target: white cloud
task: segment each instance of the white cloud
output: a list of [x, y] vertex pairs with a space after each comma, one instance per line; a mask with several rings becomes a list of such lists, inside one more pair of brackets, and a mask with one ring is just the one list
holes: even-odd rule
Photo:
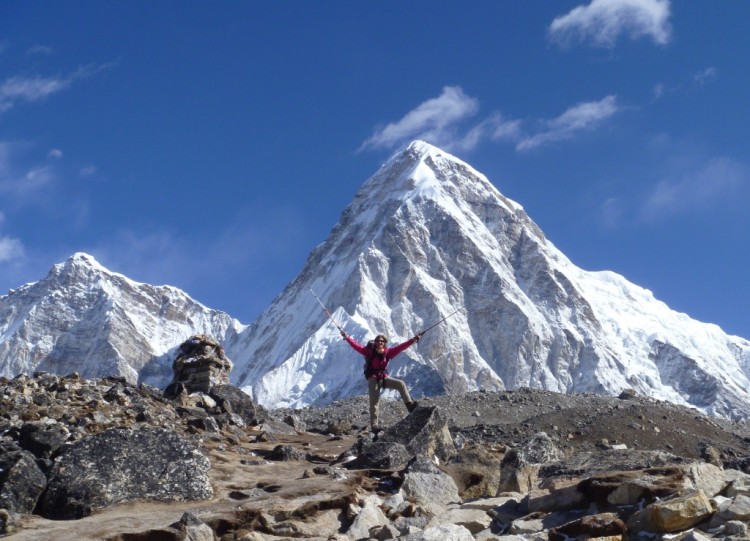
[[63, 153], [61, 150], [57, 149], [51, 149], [48, 154], [48, 158], [60, 159], [63, 157]]
[[32, 102], [42, 100], [51, 95], [60, 91], [69, 86], [71, 81], [57, 78], [48, 78], [36, 77], [32, 78], [16, 77], [12, 77], [5, 80], [0, 87], [0, 112], [5, 111], [13, 107], [17, 102]]
[[529, 150], [548, 143], [569, 139], [574, 136], [576, 132], [593, 129], [605, 120], [621, 110], [616, 97], [611, 95], [598, 101], [581, 103], [567, 109], [562, 115], [545, 123], [545, 129], [539, 133], [523, 139], [517, 144], [516, 149], [522, 151]]
[[649, 37], [657, 44], [664, 45], [670, 41], [671, 29], [669, 24], [670, 10], [670, 0], [592, 0], [589, 5], [577, 7], [565, 15], [554, 18], [548, 30], [548, 35], [551, 40], [563, 45], [576, 41], [590, 40], [595, 46], [610, 48], [614, 46], [618, 38], [624, 34], [633, 39]]
[[691, 170], [673, 173], [674, 178], [660, 181], [647, 197], [641, 214], [644, 219], [649, 220], [680, 213], [704, 211], [731, 202], [750, 181], [750, 172], [745, 165], [727, 157], [718, 157], [710, 160]]
[[414, 139], [423, 139], [438, 145], [454, 140], [455, 136], [452, 130], [456, 124], [476, 114], [479, 106], [477, 99], [467, 96], [459, 86], [444, 88], [442, 93], [439, 97], [430, 99], [422, 103], [399, 120], [389, 124], [379, 129], [361, 145], [360, 150], [386, 148], [392, 148]]
[[87, 77], [112, 65], [110, 63], [97, 66], [82, 66], [66, 78], [58, 77], [26, 77], [16, 76], [6, 79], [0, 86], [0, 113], [10, 109], [19, 103], [40, 101], [67, 88], [77, 79]]
[[581, 103], [571, 107], [555, 119], [541, 122], [543, 130], [534, 135], [525, 135], [521, 120], [508, 118], [496, 111], [486, 118], [467, 127], [466, 118], [474, 115], [479, 106], [478, 99], [467, 96], [459, 87], [445, 87], [441, 96], [422, 103], [397, 122], [390, 123], [378, 130], [360, 146], [360, 150], [378, 149], [382, 148], [391, 149], [405, 144], [415, 139], [421, 139], [448, 151], [471, 151], [485, 140], [515, 144], [518, 151], [528, 150], [553, 142], [572, 138], [577, 132], [594, 129], [608, 118], [621, 110], [616, 96], [608, 96], [598, 101]]
[[25, 250], [23, 244], [19, 239], [8, 236], [0, 236], [0, 263], [4, 263], [21, 259], [25, 256]]

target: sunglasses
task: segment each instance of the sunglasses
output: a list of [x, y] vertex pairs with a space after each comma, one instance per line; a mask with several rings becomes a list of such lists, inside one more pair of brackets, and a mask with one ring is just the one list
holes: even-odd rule
[[374, 343], [383, 343], [383, 344], [387, 343], [386, 340], [379, 339], [374, 341], [376, 342]]

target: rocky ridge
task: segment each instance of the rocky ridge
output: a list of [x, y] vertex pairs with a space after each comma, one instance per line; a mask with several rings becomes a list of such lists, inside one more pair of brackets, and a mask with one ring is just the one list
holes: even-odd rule
[[750, 462], [747, 451], [750, 433], [745, 425], [707, 418], [694, 410], [629, 394], [619, 398], [560, 394], [532, 389], [448, 395], [426, 399], [409, 415], [398, 401], [383, 397], [383, 418], [391, 427], [375, 439], [366, 429], [366, 397], [353, 397], [322, 408], [267, 411], [230, 385], [214, 387], [209, 394], [183, 394], [171, 402], [157, 388], [131, 385], [122, 378], [86, 380], [74, 374], [62, 377], [43, 373], [0, 380], [0, 525], [14, 539], [99, 540], [116, 541], [153, 540], [406, 539], [414, 541], [433, 539], [747, 539], [750, 505]]

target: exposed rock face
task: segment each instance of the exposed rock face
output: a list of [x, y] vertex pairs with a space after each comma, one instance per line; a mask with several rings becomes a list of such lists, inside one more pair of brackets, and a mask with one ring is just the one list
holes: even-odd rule
[[58, 456], [50, 473], [46, 491], [39, 505], [42, 516], [55, 519], [74, 519], [89, 515], [93, 510], [137, 499], [144, 499], [163, 502], [208, 499], [213, 495], [207, 474], [210, 464], [208, 458], [197, 449], [175, 433], [160, 429], [129, 430], [125, 429], [111, 429], [99, 434], [84, 438], [68, 447]]

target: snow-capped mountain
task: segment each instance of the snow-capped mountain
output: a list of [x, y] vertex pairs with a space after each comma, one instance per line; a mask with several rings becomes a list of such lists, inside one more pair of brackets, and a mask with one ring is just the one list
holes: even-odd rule
[[503, 196], [483, 175], [451, 155], [418, 140], [395, 156], [363, 185], [326, 240], [311, 253], [301, 273], [252, 325], [230, 341], [235, 363], [234, 380], [262, 404], [273, 407], [321, 404], [364, 391], [360, 356], [348, 347], [309, 289], [313, 290], [333, 314], [336, 322], [361, 342], [383, 332], [394, 343], [408, 338], [458, 309], [463, 309], [426, 334], [417, 346], [408, 349], [392, 362], [392, 374], [406, 379], [416, 395], [529, 386], [561, 392], [590, 392], [613, 395], [631, 387], [639, 393], [695, 407], [710, 414], [738, 418], [750, 416], [750, 341], [724, 334], [718, 326], [699, 322], [673, 311], [647, 291], [612, 272], [588, 272], [577, 267], [554, 246], [518, 204]]
[[[234, 366], [230, 379], [266, 407], [320, 405], [365, 392], [361, 357], [342, 340], [337, 325], [363, 343], [381, 332], [397, 344], [449, 316], [391, 363], [391, 374], [406, 379], [414, 396], [472, 390], [535, 387], [561, 392], [588, 392], [615, 395], [625, 389], [697, 408], [709, 414], [738, 419], [750, 417], [750, 342], [670, 309], [644, 289], [611, 272], [588, 272], [577, 267], [549, 242], [520, 205], [503, 196], [483, 175], [458, 159], [424, 142], [413, 142], [366, 181], [325, 241], [313, 250], [300, 273], [252, 325], [245, 327], [225, 313], [208, 309], [173, 287], [139, 284], [104, 268], [89, 256], [81, 253], [54, 267], [46, 278], [0, 297], [0, 376], [44, 370], [61, 374], [76, 371], [88, 378], [114, 374], [162, 387], [170, 380], [173, 349], [191, 334], [206, 333], [221, 341]], [[334, 323], [323, 311], [313, 291], [333, 314]]]
[[122, 376], [132, 383], [143, 380], [160, 387], [166, 386], [172, 379], [171, 365], [174, 348], [194, 333], [206, 333], [223, 340], [229, 339], [244, 328], [239, 322], [222, 312], [206, 308], [176, 288], [138, 283], [103, 267], [87, 254], [77, 253], [63, 263], [55, 265], [43, 280], [25, 285], [0, 298], [0, 375], [10, 377], [23, 373], [46, 371], [62, 375], [77, 372], [88, 379], [113, 375]]

